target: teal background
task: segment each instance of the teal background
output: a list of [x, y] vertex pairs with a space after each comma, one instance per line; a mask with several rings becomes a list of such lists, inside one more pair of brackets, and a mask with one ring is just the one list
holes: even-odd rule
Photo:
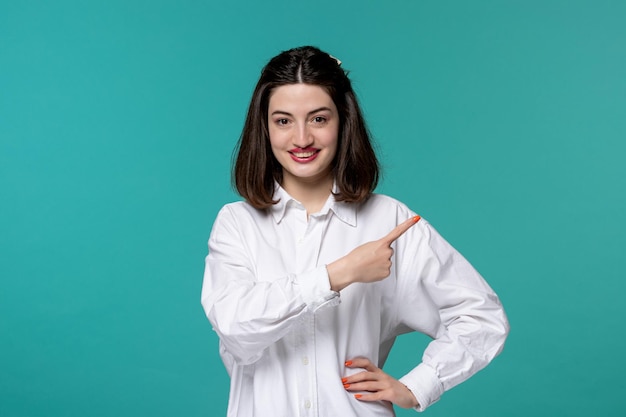
[[[214, 217], [222, 205], [237, 198], [229, 186], [229, 162], [259, 70], [270, 57], [295, 45], [314, 44], [340, 58], [351, 75], [379, 149], [385, 175], [378, 190], [400, 199], [424, 216], [479, 269], [502, 298], [513, 328], [504, 351], [487, 369], [448, 393], [426, 413], [431, 416], [619, 416], [626, 407], [623, 379], [626, 368], [624, 331], [626, 171], [626, 2], [620, 1], [257, 1], [0, 1], [0, 417], [115, 416], [224, 416], [229, 382], [217, 352], [217, 340], [199, 304], [206, 243]], [[427, 341], [422, 335], [400, 337], [385, 370], [398, 377], [418, 362]]]

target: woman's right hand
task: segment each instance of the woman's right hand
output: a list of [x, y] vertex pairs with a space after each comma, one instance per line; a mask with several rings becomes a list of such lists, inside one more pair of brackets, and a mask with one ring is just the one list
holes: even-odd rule
[[343, 257], [332, 263], [327, 265], [327, 269], [332, 291], [340, 291], [349, 285], [355, 282], [362, 282], [367, 283], [379, 281], [389, 277], [391, 270], [391, 258], [393, 254], [393, 250], [390, 245], [415, 224], [420, 220], [420, 216], [414, 216], [395, 227], [389, 234], [378, 240], [369, 242], [359, 246]]

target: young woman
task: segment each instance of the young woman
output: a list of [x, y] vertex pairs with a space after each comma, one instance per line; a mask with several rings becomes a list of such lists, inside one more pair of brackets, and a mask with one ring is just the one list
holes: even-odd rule
[[[231, 379], [228, 416], [394, 416], [392, 404], [421, 411], [439, 399], [442, 393], [484, 368], [501, 350], [508, 332], [508, 322], [497, 296], [468, 262], [435, 231], [431, 225], [396, 199], [373, 193], [378, 180], [378, 163], [351, 83], [338, 60], [314, 47], [299, 47], [277, 55], [265, 66], [254, 92], [238, 147], [233, 172], [234, 185], [245, 201], [227, 204], [219, 213], [210, 236], [201, 304], [220, 339], [220, 353]], [[406, 358], [407, 373], [398, 379], [381, 370], [397, 335], [412, 331], [418, 331], [433, 338], [420, 360], [418, 353]]]

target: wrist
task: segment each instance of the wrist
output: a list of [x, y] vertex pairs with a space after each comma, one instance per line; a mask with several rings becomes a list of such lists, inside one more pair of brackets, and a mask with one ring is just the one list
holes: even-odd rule
[[409, 393], [411, 398], [411, 402], [410, 407], [406, 407], [409, 408], [415, 408], [419, 407], [419, 403], [417, 399], [411, 389], [407, 386], [403, 384]]
[[345, 263], [345, 258], [341, 258], [331, 263], [326, 265], [331, 290], [338, 292], [342, 290], [346, 287], [351, 284]]

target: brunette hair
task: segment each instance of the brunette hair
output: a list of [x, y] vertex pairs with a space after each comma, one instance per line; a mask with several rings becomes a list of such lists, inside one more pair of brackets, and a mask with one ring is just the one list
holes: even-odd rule
[[275, 88], [285, 85], [303, 83], [321, 87], [328, 93], [337, 108], [340, 122], [337, 153], [333, 162], [333, 173], [337, 188], [335, 200], [347, 202], [361, 202], [368, 198], [376, 186], [379, 178], [379, 166], [361, 110], [347, 74], [340, 66], [340, 62], [335, 58], [315, 47], [305, 46], [285, 51], [271, 59], [263, 69], [251, 99], [242, 133], [235, 149], [232, 179], [235, 188], [252, 206], [262, 209], [277, 203], [273, 198], [275, 182], [282, 183], [283, 169], [274, 156], [270, 145], [268, 129], [268, 110], [270, 95]]

